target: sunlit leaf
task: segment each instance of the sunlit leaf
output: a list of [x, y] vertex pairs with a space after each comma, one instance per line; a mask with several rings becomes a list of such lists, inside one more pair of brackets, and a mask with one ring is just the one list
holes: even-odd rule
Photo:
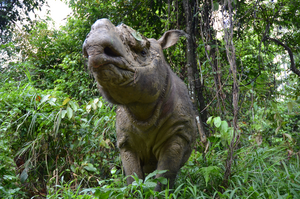
[[142, 41], [142, 37], [140, 33], [135, 31], [134, 31], [130, 33], [132, 34], [132, 35], [136, 40], [141, 41]]
[[99, 98], [97, 98], [93, 100], [94, 104], [98, 104], [97, 103], [99, 100]]
[[45, 95], [40, 102], [41, 104], [47, 101], [48, 100], [49, 100], [50, 95]]
[[215, 119], [214, 117], [214, 124], [218, 129], [221, 125], [221, 118], [220, 117], [216, 117]]
[[70, 120], [73, 116], [73, 112], [72, 108], [68, 106], [67, 109], [67, 115]]
[[71, 107], [74, 111], [75, 113], [77, 111], [79, 106], [78, 106], [77, 102], [71, 101], [69, 101], [69, 103]]
[[51, 99], [47, 102], [52, 106], [55, 106], [56, 104], [55, 103], [57, 99], [57, 98], [51, 97], [53, 98], [49, 98]]
[[210, 116], [207, 120], [207, 122], [205, 123], [210, 124], [211, 123], [213, 116]]
[[220, 131], [224, 133], [227, 132], [228, 128], [228, 124], [227, 121], [221, 121], [221, 124]]
[[67, 110], [62, 110], [61, 117], [62, 118], [64, 118], [67, 112]]
[[66, 98], [63, 102], [62, 105], [66, 105], [70, 100], [70, 98]]
[[290, 134], [284, 133], [282, 134], [291, 141], [293, 141], [292, 136]]
[[114, 166], [111, 170], [111, 174], [114, 175], [117, 171], [117, 170]]
[[101, 102], [103, 101], [99, 101], [98, 103], [98, 107], [101, 108], [102, 108], [103, 103]]
[[96, 110], [97, 108], [97, 107], [96, 103], [92, 102], [91, 104], [93, 109]]
[[89, 103], [86, 107], [86, 111], [89, 113], [91, 111], [91, 107], [92, 107]]

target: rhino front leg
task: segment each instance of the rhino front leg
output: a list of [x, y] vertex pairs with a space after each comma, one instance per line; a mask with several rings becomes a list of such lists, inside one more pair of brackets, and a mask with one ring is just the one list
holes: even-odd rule
[[[120, 153], [122, 162], [125, 172], [125, 174], [127, 178], [127, 182], [128, 186], [130, 183], [131, 185], [134, 180], [134, 178], [130, 177], [131, 176], [129, 175], [134, 175], [134, 173], [136, 173], [139, 179], [144, 179], [144, 175], [141, 167], [140, 160], [136, 154], [135, 152], [128, 150], [124, 149], [120, 149]], [[128, 175], [129, 177], [127, 177]]]
[[[156, 178], [161, 177], [163, 177], [169, 179], [169, 188], [172, 189], [174, 185], [176, 176], [178, 172], [181, 167], [188, 159], [191, 153], [191, 148], [190, 143], [187, 142], [187, 140], [180, 136], [176, 135], [165, 144], [160, 153], [158, 163], [157, 170], [168, 170], [165, 173], [156, 175]], [[160, 191], [164, 188], [162, 184], [158, 183], [154, 190], [156, 191]]]

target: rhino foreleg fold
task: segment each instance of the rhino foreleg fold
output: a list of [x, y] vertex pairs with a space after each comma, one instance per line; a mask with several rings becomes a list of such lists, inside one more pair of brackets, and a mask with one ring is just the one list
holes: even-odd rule
[[120, 151], [122, 162], [125, 172], [125, 174], [127, 178], [127, 184], [132, 184], [132, 183], [134, 180], [135, 179], [130, 176], [135, 174], [137, 175], [139, 179], [144, 179], [144, 174], [141, 167], [140, 160], [136, 154], [134, 152], [123, 149], [120, 150]]
[[[185, 158], [190, 156], [191, 150], [188, 146], [186, 140], [179, 136], [175, 136], [167, 142], [163, 148], [160, 154], [160, 156], [158, 162], [157, 170], [167, 170], [167, 172], [161, 174], [157, 174], [155, 178], [162, 177], [167, 178], [169, 181], [169, 188], [172, 189], [174, 185], [176, 176], [179, 170], [183, 164], [188, 160]], [[166, 188], [160, 183], [158, 183], [154, 190], [156, 191], [160, 191]]]

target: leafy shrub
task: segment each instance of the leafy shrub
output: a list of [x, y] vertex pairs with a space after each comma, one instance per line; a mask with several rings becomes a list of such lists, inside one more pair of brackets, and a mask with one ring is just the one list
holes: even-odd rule
[[[116, 152], [114, 144], [116, 139], [114, 131], [115, 107], [108, 106], [101, 98], [95, 98], [88, 101], [79, 103], [74, 99], [70, 99], [67, 94], [57, 90], [41, 90], [34, 87], [30, 82], [22, 81], [19, 83], [6, 81], [0, 91], [1, 94], [0, 99], [1, 103], [0, 110], [6, 110], [1, 112], [1, 132], [5, 132], [3, 136], [7, 139], [1, 142], [5, 150], [10, 152], [0, 160], [8, 162], [0, 167], [11, 175], [10, 171], [15, 169], [19, 171], [21, 181], [25, 190], [28, 189], [38, 190], [38, 194], [46, 194], [46, 188], [58, 183], [57, 179], [64, 175], [66, 180], [74, 180], [75, 184], [84, 179], [83, 184], [97, 184], [98, 178], [108, 178], [110, 175], [110, 167], [116, 166], [119, 167], [120, 160], [114, 158]], [[14, 163], [13, 159], [16, 159], [16, 166], [10, 167]], [[9, 141], [10, 146], [6, 146]]]

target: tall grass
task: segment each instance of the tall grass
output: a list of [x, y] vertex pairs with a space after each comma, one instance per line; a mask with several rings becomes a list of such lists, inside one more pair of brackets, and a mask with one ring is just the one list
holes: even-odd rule
[[[163, 198], [203, 198], [207, 199], [226, 198], [243, 198], [247, 199], [264, 198], [300, 198], [300, 164], [299, 157], [296, 155], [287, 160], [287, 147], [283, 145], [276, 147], [264, 147], [252, 146], [241, 148], [237, 152], [233, 170], [233, 174], [230, 179], [228, 187], [222, 187], [222, 178], [224, 174], [224, 154], [220, 153], [211, 153], [205, 158], [216, 160], [211, 162], [218, 164], [205, 167], [201, 166], [206, 164], [203, 159], [200, 153], [194, 152], [190, 158], [188, 164], [182, 168], [181, 172], [177, 178], [176, 184], [173, 190], [167, 189], [159, 193], [153, 191], [156, 181], [152, 178], [154, 174], [149, 174], [147, 178], [144, 182], [134, 176], [135, 181], [131, 186], [126, 186], [124, 178], [121, 174], [117, 175], [113, 175], [111, 179], [99, 182], [99, 186], [93, 188], [74, 191], [74, 196], [79, 193], [80, 197], [93, 198], [148, 198], [152, 197]], [[63, 192], [70, 192], [71, 187], [64, 187]], [[49, 193], [49, 197], [53, 197], [53, 193]]]

